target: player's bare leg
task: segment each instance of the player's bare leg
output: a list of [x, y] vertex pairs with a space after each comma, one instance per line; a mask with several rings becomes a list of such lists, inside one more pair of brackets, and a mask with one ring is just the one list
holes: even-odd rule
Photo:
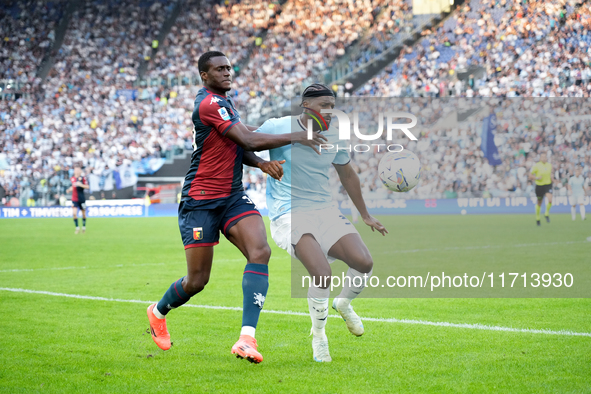
[[86, 209], [82, 209], [82, 233], [85, 233], [86, 215]]
[[78, 210], [76, 206], [73, 206], [72, 209], [73, 219], [76, 227], [75, 232], [75, 234], [77, 234], [79, 233], [79, 229], [77, 213]]
[[184, 292], [190, 297], [191, 297], [201, 292], [209, 281], [213, 259], [214, 251], [213, 246], [204, 246], [202, 247], [189, 248], [185, 250], [187, 265], [187, 275], [183, 278], [181, 283]]
[[552, 194], [550, 193], [546, 193], [545, 198], [546, 196], [546, 206], [545, 217], [547, 222], [550, 223], [549, 213], [552, 205]]
[[213, 246], [203, 246], [199, 247], [189, 248], [185, 250], [187, 263], [187, 275], [173, 283], [158, 303], [149, 306], [147, 312], [150, 323], [152, 338], [159, 347], [164, 350], [168, 350], [171, 346], [170, 335], [167, 328], [165, 315], [171, 310], [177, 308], [185, 303], [194, 295], [202, 291], [209, 280], [213, 258]]
[[539, 226], [541, 225], [540, 220], [541, 219], [540, 215], [543, 198], [539, 197], [538, 197], [537, 201], [536, 210], [536, 220], [537, 226]]
[[310, 234], [304, 234], [295, 246], [295, 252], [297, 257], [302, 263], [307, 270], [312, 280], [312, 285], [308, 290], [308, 303], [310, 315], [312, 323], [312, 332], [313, 338], [312, 343], [314, 360], [318, 362], [328, 362], [332, 361], [329, 351], [328, 342], [325, 331], [325, 326], [327, 321], [329, 300], [330, 291], [328, 287], [330, 283], [331, 272], [331, 268], [320, 246], [315, 238]]
[[366, 282], [371, 276], [373, 265], [373, 261], [370, 253], [359, 234], [347, 234], [337, 241], [328, 252], [329, 256], [336, 258], [345, 262], [349, 267], [342, 292], [335, 299], [332, 306], [343, 318], [349, 330], [353, 335], [360, 336], [364, 333], [364, 328], [360, 318], [354, 311], [351, 305], [351, 301], [359, 295], [366, 286]]
[[271, 250], [267, 242], [266, 230], [262, 218], [258, 215], [251, 215], [240, 220], [227, 231], [226, 238], [240, 250], [247, 260], [242, 282], [243, 296], [243, 312], [242, 327], [239, 340], [232, 348], [231, 352], [239, 358], [243, 358], [255, 363], [260, 363], [263, 359], [262, 355], [258, 352], [255, 334], [257, 323], [267, 295], [268, 285], [268, 264], [271, 254]]

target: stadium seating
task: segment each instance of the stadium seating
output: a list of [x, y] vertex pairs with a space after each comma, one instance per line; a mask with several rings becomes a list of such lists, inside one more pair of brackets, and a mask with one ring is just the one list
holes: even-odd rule
[[148, 77], [163, 77], [184, 75], [193, 76], [199, 75], [197, 64], [200, 54], [209, 50], [219, 50], [225, 53], [235, 64], [241, 63], [248, 55], [249, 48], [254, 44], [255, 38], [262, 30], [267, 28], [271, 19], [279, 7], [275, 4], [268, 1], [254, 1], [230, 2], [226, 5], [211, 1], [205, 2], [197, 0], [191, 0], [184, 6], [185, 10], [180, 14], [165, 41], [162, 50], [158, 52], [155, 59], [149, 65]]
[[277, 108], [289, 106], [291, 97], [300, 92], [303, 83], [314, 81], [331, 65], [336, 58], [343, 55], [347, 47], [360, 37], [363, 31], [372, 25], [375, 9], [386, 2], [382, 0], [368, 0], [351, 2], [343, 0], [332, 0], [323, 2], [308, 0], [296, 0], [285, 3], [281, 12], [276, 18], [276, 22], [269, 30], [264, 43], [257, 47], [235, 83], [236, 101], [240, 107], [247, 109], [246, 119], [253, 124], [259, 122]]
[[[172, 11], [172, 3], [155, 0], [90, 0], [80, 4], [71, 21], [51, 72], [37, 93], [14, 101], [0, 100], [0, 184], [9, 196], [18, 196], [23, 205], [30, 196], [54, 204], [67, 186], [68, 172], [74, 162], [81, 162], [97, 176], [118, 166], [151, 157], [160, 157], [172, 149], [190, 149], [192, 105], [198, 86], [158, 86], [136, 89], [139, 63], [151, 52], [151, 43]], [[232, 93], [247, 123], [261, 123], [274, 109], [288, 105], [290, 97], [324, 71], [355, 41], [363, 49], [353, 63], [369, 61], [400, 38], [400, 32], [420, 26], [420, 18], [402, 19], [410, 4], [377, 0], [316, 2], [309, 0], [290, 0], [282, 4], [248, 1], [223, 3], [192, 0], [180, 15], [154, 59], [149, 59], [147, 77], [162, 77], [197, 74], [197, 58], [201, 52], [212, 49], [224, 50], [240, 68]], [[591, 72], [588, 55], [591, 12], [588, 6], [574, 7], [561, 1], [525, 3], [509, 0], [491, 3], [474, 0], [458, 9], [437, 30], [425, 32], [416, 46], [405, 48], [398, 59], [354, 94], [358, 96], [488, 97], [493, 96], [588, 97], [591, 90]], [[561, 130], [556, 136], [547, 128], [535, 135], [530, 129], [497, 129], [502, 165], [492, 169], [483, 159], [479, 148], [479, 130], [439, 129], [423, 135], [417, 143], [404, 144], [425, 159], [423, 177], [417, 189], [403, 195], [395, 195], [382, 188], [376, 175], [377, 158], [353, 154], [368, 198], [438, 198], [460, 196], [531, 195], [532, 186], [525, 176], [539, 145], [553, 150], [561, 185], [572, 172], [575, 163], [584, 164], [584, 176], [591, 176], [591, 145], [588, 120], [556, 123]], [[3, 78], [16, 78], [30, 83], [52, 38], [49, 32], [62, 16], [65, 2], [21, 2], [0, 8], [1, 28], [16, 29], [2, 45]], [[263, 199], [265, 179], [258, 169], [245, 170], [244, 184]], [[469, 70], [476, 70], [477, 77], [468, 78]]]
[[138, 66], [141, 60], [150, 53], [152, 40], [156, 38], [160, 28], [172, 8], [171, 4], [153, 0], [112, 0], [108, 1], [90, 0], [81, 3], [71, 19], [68, 30], [47, 83], [50, 89], [64, 84], [81, 86], [88, 83], [105, 84], [120, 87], [129, 87], [136, 80]]
[[66, 0], [41, 1], [31, 0], [21, 0], [23, 1], [0, 2], [0, 38], [3, 42], [0, 46], [0, 79], [12, 80], [29, 83], [34, 83], [39, 65], [55, 40], [54, 28], [61, 18], [65, 8]]

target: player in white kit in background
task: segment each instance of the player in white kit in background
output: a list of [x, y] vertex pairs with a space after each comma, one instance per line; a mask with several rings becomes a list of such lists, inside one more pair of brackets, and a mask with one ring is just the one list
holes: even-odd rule
[[[359, 178], [351, 165], [348, 150], [323, 150], [320, 155], [311, 148], [298, 144], [269, 150], [271, 160], [285, 160], [283, 177], [281, 182], [267, 177], [267, 203], [269, 210], [271, 235], [275, 243], [303, 263], [313, 281], [308, 290], [308, 302], [312, 323], [312, 344], [314, 361], [327, 362], [331, 361], [325, 329], [327, 320], [330, 291], [329, 283], [321, 283], [321, 278], [330, 278], [331, 272], [330, 262], [339, 259], [348, 265], [347, 277], [341, 293], [334, 300], [332, 306], [344, 319], [350, 332], [358, 337], [364, 333], [363, 323], [351, 306], [351, 301], [360, 294], [367, 282], [358, 279], [367, 275], [368, 282], [373, 268], [373, 261], [370, 253], [354, 226], [333, 204], [328, 174], [331, 166], [335, 167], [341, 182], [360, 214], [365, 224], [384, 235], [388, 232], [382, 224], [368, 213], [362, 194]], [[304, 90], [302, 104], [305, 112], [300, 116], [269, 119], [259, 128], [259, 132], [280, 134], [306, 130], [310, 116], [316, 114], [315, 120], [322, 109], [334, 108], [335, 100], [334, 93], [324, 85], [314, 84]], [[323, 114], [324, 122], [313, 123], [314, 131], [319, 131], [328, 139], [327, 144], [337, 144], [339, 131], [334, 127], [329, 127], [331, 116]]]
[[579, 204], [580, 208], [581, 219], [585, 221], [585, 205], [584, 201], [587, 187], [586, 185], [586, 181], [582, 175], [582, 171], [580, 167], [575, 168], [575, 175], [570, 178], [568, 182], [568, 187], [570, 195], [569, 200], [571, 207], [572, 221], [576, 220], [576, 205]]

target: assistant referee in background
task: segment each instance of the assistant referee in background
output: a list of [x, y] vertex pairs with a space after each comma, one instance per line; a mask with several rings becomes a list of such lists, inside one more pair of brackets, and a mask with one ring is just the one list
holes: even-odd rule
[[534, 179], [536, 184], [535, 193], [537, 198], [536, 213], [536, 217], [537, 225], [540, 226], [540, 215], [542, 202], [545, 196], [546, 198], [546, 204], [545, 217], [547, 222], [550, 222], [549, 214], [552, 203], [552, 184], [553, 180], [552, 169], [552, 165], [547, 160], [547, 153], [543, 151], [540, 155], [540, 159], [532, 168], [530, 177]]

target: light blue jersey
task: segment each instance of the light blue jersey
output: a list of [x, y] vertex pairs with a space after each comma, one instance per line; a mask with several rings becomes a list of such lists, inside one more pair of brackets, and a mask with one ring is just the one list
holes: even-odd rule
[[585, 180], [581, 174], [580, 176], [576, 177], [577, 176], [573, 176], [569, 179], [568, 183], [571, 187], [572, 192], [573, 196], [584, 196], [585, 193], [584, 188]]
[[[322, 150], [322, 155], [318, 155], [312, 148], [299, 144], [292, 144], [283, 147], [270, 150], [270, 160], [287, 161], [283, 164], [284, 174], [281, 182], [267, 176], [267, 183], [266, 194], [270, 220], [274, 220], [294, 209], [314, 210], [329, 207], [332, 203], [332, 194], [329, 183], [329, 171], [333, 163], [341, 165], [347, 164], [351, 159], [348, 150], [338, 149]], [[288, 116], [286, 117], [268, 119], [256, 132], [272, 134], [282, 134], [305, 130], [296, 117]], [[328, 130], [322, 133], [328, 140], [325, 144], [340, 145], [344, 147], [343, 142], [338, 140], [338, 129], [330, 126]]]

